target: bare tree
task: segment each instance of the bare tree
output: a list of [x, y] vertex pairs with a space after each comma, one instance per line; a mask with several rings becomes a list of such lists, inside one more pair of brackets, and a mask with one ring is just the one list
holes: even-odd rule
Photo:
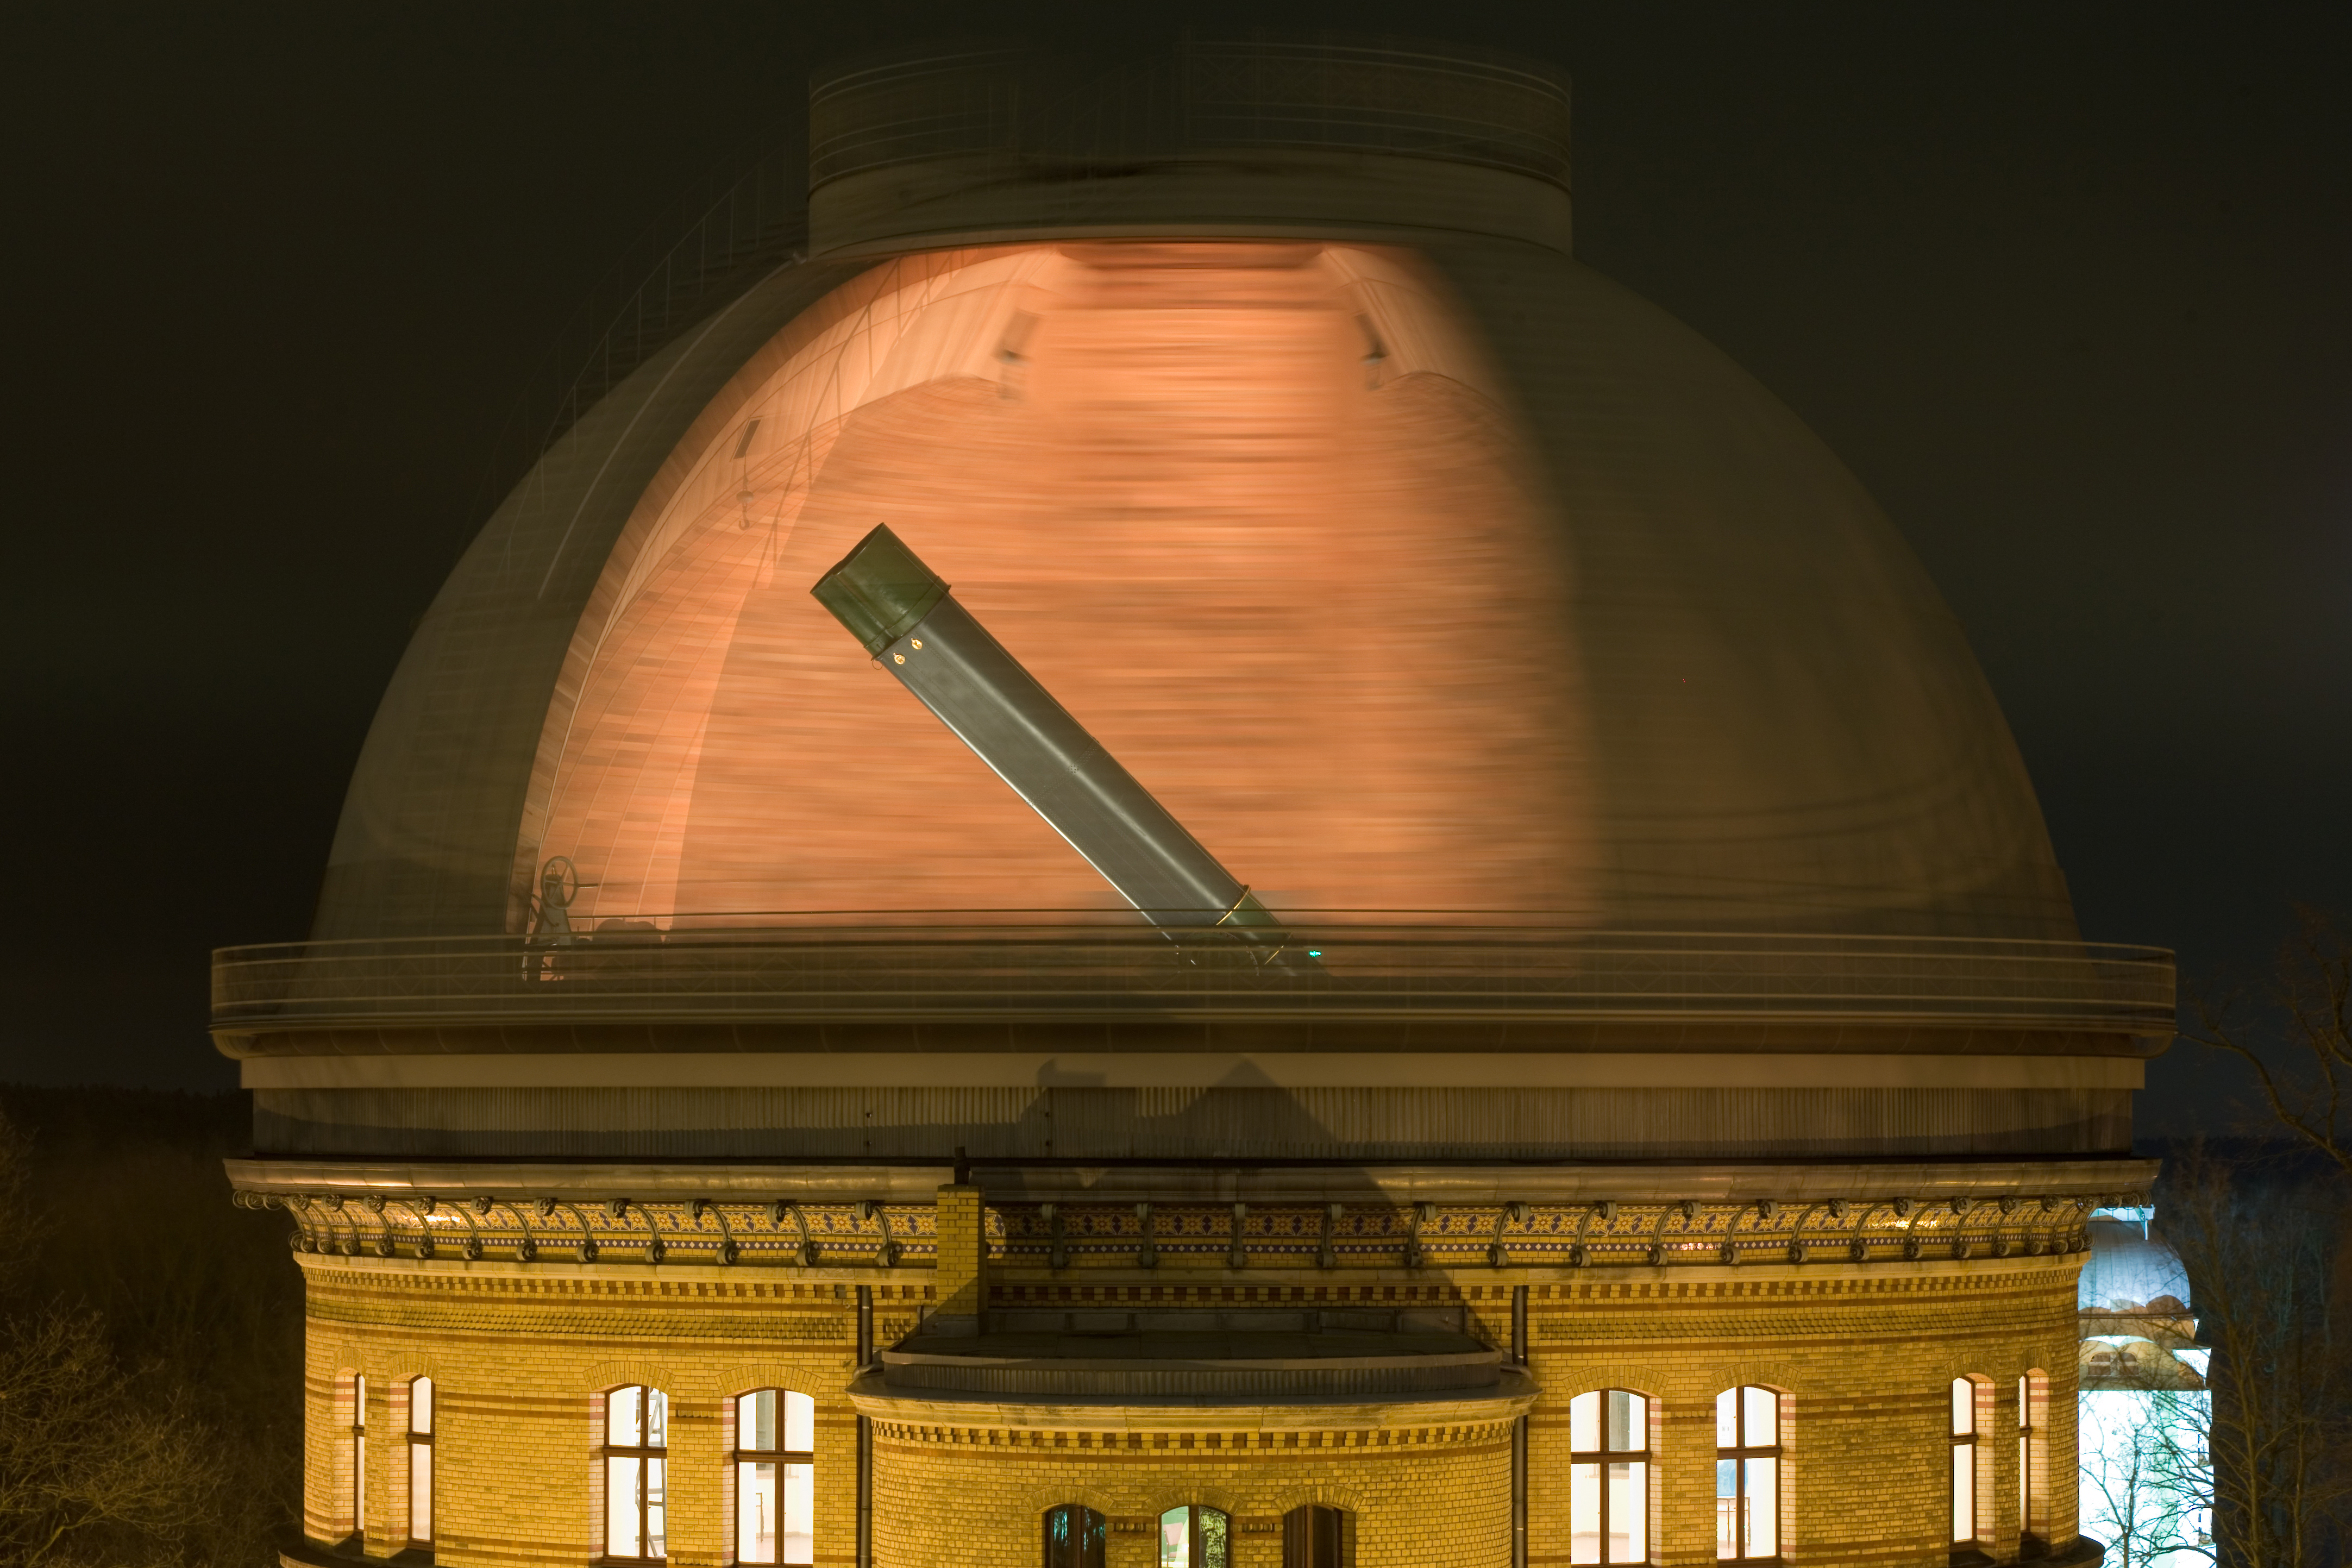
[[152, 1096], [146, 1118], [116, 1090], [15, 1092], [7, 1099], [48, 1111], [37, 1142], [0, 1117], [0, 1563], [57, 1568], [262, 1568], [278, 1561], [273, 1537], [291, 1515], [299, 1465], [288, 1414], [299, 1408], [299, 1314], [273, 1286], [282, 1273], [282, 1241], [226, 1203], [215, 1149], [191, 1145], [185, 1105]]
[[2108, 1568], [2158, 1568], [2187, 1555], [2212, 1561], [2216, 1555], [2211, 1534], [2212, 1473], [2209, 1442], [2210, 1408], [2204, 1391], [2164, 1389], [2086, 1392], [2079, 1423], [2084, 1526], [2106, 1542]]
[[2178, 1488], [2210, 1475], [2215, 1547], [2208, 1553], [2224, 1568], [2317, 1568], [2338, 1549], [2352, 1479], [2343, 1457], [2352, 1450], [2352, 1328], [2332, 1287], [2331, 1264], [2345, 1213], [2332, 1188], [2284, 1178], [2258, 1182], [2249, 1169], [2197, 1147], [2173, 1158], [2157, 1222], [2188, 1270], [2201, 1341], [2211, 1347], [2210, 1472], [2188, 1451], [2153, 1453], [2148, 1484]]
[[2209, 1047], [2236, 1057], [2252, 1069], [2277, 1121], [2294, 1137], [2332, 1160], [2342, 1173], [2352, 1176], [2352, 1131], [2342, 1120], [2352, 1092], [2352, 939], [2317, 910], [2298, 906], [2300, 931], [2281, 949], [2268, 995], [2292, 1065], [2276, 1065], [2262, 1047], [2260, 1026], [2250, 1019], [2243, 994], [2191, 1001], [2200, 1026], [2188, 1037]]
[[174, 1401], [154, 1399], [115, 1363], [95, 1319], [54, 1310], [7, 1321], [0, 1341], [0, 1561], [28, 1565], [177, 1563], [189, 1519], [204, 1507], [203, 1482], [209, 1474], [202, 1435]]

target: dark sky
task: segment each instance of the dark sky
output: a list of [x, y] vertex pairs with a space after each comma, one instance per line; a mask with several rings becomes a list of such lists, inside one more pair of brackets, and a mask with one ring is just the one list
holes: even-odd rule
[[[226, 1087], [234, 1077], [202, 1036], [207, 948], [303, 935], [348, 771], [409, 629], [495, 498], [503, 433], [565, 327], [634, 241], [677, 226], [680, 195], [800, 132], [806, 72], [822, 60], [971, 26], [968, 5], [19, 5], [5, 21], [8, 523], [0, 632], [10, 853], [0, 1079]], [[1456, 39], [1549, 58], [1574, 76], [1580, 257], [1685, 319], [1784, 397], [1853, 467], [1916, 546], [1970, 634], [2024, 748], [2089, 936], [2175, 945], [2192, 986], [2260, 966], [2300, 900], [2352, 908], [2352, 9], [2337, 6], [1348, 4], [994, 7], [990, 26], [1046, 38], [1330, 26]], [[2184, 1046], [2153, 1068], [2143, 1125], [2187, 1127], [2228, 1098], [2228, 1077]]]

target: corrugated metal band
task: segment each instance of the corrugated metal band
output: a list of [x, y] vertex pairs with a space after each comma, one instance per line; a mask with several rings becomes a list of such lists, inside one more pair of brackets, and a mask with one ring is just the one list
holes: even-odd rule
[[2130, 1147], [2129, 1089], [1624, 1089], [907, 1088], [861, 1089], [263, 1089], [256, 1092], [255, 1144], [262, 1152], [345, 1157], [947, 1158], [961, 1145], [974, 1158], [1558, 1159], [1902, 1156], [2108, 1152]]
[[1900, 1022], [2104, 1029], [2168, 1037], [2174, 1026], [2174, 970], [2169, 952], [2109, 944], [1970, 939], [1592, 931], [1538, 925], [1350, 921], [1286, 912], [1293, 940], [1315, 952], [1321, 969], [1299, 973], [1264, 966], [1226, 931], [1164, 931], [1120, 925], [960, 925], [644, 931], [546, 942], [518, 936], [310, 942], [222, 949], [214, 955], [213, 1019], [216, 1030], [250, 1032], [348, 1025], [723, 1020], [1655, 1020]]

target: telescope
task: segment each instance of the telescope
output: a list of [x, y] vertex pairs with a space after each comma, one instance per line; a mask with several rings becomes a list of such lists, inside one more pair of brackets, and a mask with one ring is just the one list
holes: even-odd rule
[[1303, 973], [1321, 971], [1305, 952], [1286, 948], [1287, 934], [1276, 918], [954, 598], [949, 586], [886, 526], [876, 526], [810, 590], [883, 668], [917, 698], [1152, 923], [1175, 934], [1209, 928], [1249, 945], [1258, 964]]

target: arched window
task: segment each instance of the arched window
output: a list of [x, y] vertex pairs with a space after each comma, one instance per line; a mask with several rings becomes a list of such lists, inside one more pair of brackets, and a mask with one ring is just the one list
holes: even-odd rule
[[2048, 1373], [2041, 1369], [2032, 1369], [2017, 1380], [2020, 1556], [2038, 1556], [2045, 1547], [2048, 1526], [2049, 1486], [2047, 1476], [2047, 1431]]
[[364, 1374], [354, 1374], [352, 1380], [351, 1437], [351, 1534], [354, 1539], [364, 1535], [366, 1515], [366, 1413], [367, 1382]]
[[1570, 1401], [1570, 1563], [1580, 1564], [1645, 1563], [1648, 1560], [1649, 1402], [1643, 1394], [1612, 1389], [1580, 1394]]
[[1989, 1415], [1989, 1385], [1965, 1374], [1953, 1380], [1949, 1392], [1949, 1489], [1952, 1542], [1956, 1549], [1975, 1549], [1990, 1535], [1990, 1451], [1979, 1439]]
[[1283, 1568], [1349, 1568], [1353, 1555], [1352, 1520], [1342, 1510], [1311, 1503], [1291, 1510], [1284, 1518]]
[[1044, 1568], [1105, 1568], [1107, 1521], [1103, 1515], [1081, 1504], [1064, 1504], [1047, 1510], [1044, 1517]]
[[430, 1548], [434, 1538], [435, 1468], [435, 1386], [430, 1376], [417, 1376], [409, 1382], [407, 1434], [408, 1485], [407, 1539], [411, 1548]]
[[605, 1396], [604, 1469], [606, 1558], [625, 1562], [660, 1561], [666, 1559], [666, 1523], [667, 1399], [663, 1391], [641, 1385], [631, 1385], [614, 1390]]
[[736, 1562], [745, 1564], [813, 1564], [814, 1486], [814, 1399], [803, 1394], [765, 1388], [737, 1397], [734, 1453], [737, 1524]]
[[1770, 1561], [1778, 1558], [1780, 1395], [1767, 1387], [1745, 1386], [1722, 1392], [1717, 1398], [1717, 1559], [1740, 1562]]
[[1158, 1568], [1230, 1568], [1230, 1518], [1223, 1511], [1198, 1505], [1183, 1505], [1165, 1510], [1160, 1518]]

